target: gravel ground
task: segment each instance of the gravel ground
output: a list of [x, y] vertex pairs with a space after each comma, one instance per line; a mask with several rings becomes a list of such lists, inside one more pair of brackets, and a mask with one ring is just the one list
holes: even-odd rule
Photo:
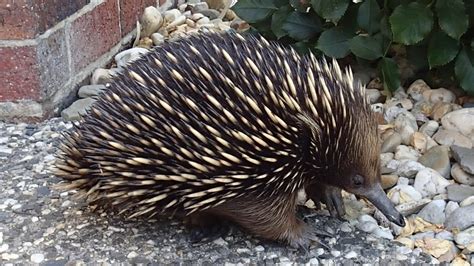
[[88, 207], [75, 200], [70, 193], [61, 193], [52, 187], [60, 181], [48, 172], [48, 168], [54, 161], [54, 156], [62, 133], [72, 125], [56, 118], [40, 124], [0, 124], [0, 248], [1, 264], [38, 263], [45, 265], [56, 265], [106, 262], [104, 263], [210, 264], [284, 264], [297, 263], [333, 265], [343, 263], [353, 264], [376, 263], [407, 264], [428, 263], [432, 258], [418, 250], [413, 251], [390, 240], [377, 238], [360, 231], [347, 222], [336, 220], [307, 209], [302, 213], [310, 223], [323, 227], [326, 231], [333, 233], [334, 237], [325, 239], [330, 247], [330, 251], [319, 248], [310, 249], [307, 253], [251, 237], [235, 228], [226, 236], [211, 242], [190, 245], [188, 232], [179, 221], [129, 221], [109, 215], [95, 213]]

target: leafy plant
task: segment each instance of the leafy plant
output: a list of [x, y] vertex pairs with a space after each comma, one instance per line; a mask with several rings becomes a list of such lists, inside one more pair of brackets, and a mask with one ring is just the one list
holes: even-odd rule
[[238, 16], [245, 20], [262, 35], [289, 44], [302, 53], [309, 51], [335, 58], [351, 58], [363, 63], [369, 63], [377, 67], [386, 89], [393, 91], [399, 88], [401, 80], [396, 58], [405, 57], [411, 65], [416, 66], [418, 73], [433, 72], [453, 73], [460, 86], [469, 94], [474, 95], [474, 0], [420, 0], [416, 1], [402, 0], [245, 0], [240, 0], [232, 7]]

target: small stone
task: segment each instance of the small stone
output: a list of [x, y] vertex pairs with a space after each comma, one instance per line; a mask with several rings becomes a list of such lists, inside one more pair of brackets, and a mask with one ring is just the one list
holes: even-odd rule
[[441, 120], [442, 127], [448, 130], [452, 130], [458, 132], [466, 137], [472, 141], [474, 138], [474, 123], [471, 121], [474, 121], [474, 108], [464, 108], [449, 113], [444, 116]]
[[43, 254], [37, 253], [36, 254], [32, 254], [30, 257], [30, 261], [34, 263], [40, 263], [44, 260], [45, 256]]
[[180, 16], [176, 18], [176, 19], [166, 26], [167, 31], [168, 30], [172, 30], [177, 28], [177, 27], [186, 23], [186, 16], [184, 15], [180, 15]]
[[394, 154], [392, 153], [382, 153], [380, 156], [380, 163], [382, 167], [385, 167], [388, 163], [390, 161], [394, 158]]
[[474, 205], [468, 205], [470, 206], [460, 207], [458, 208], [451, 213], [450, 216], [446, 217], [446, 220], [444, 224], [446, 228], [446, 229], [450, 230], [456, 228], [460, 230], [463, 230], [470, 227], [474, 225]]
[[227, 241], [226, 241], [221, 237], [220, 237], [216, 239], [212, 242], [218, 245], [224, 246], [228, 244]]
[[386, 102], [386, 106], [389, 108], [393, 106], [397, 106], [402, 108], [406, 110], [410, 110], [413, 108], [413, 104], [411, 100], [407, 99], [403, 99], [395, 100], [397, 99], [393, 99]]
[[435, 170], [444, 177], [449, 179], [450, 175], [450, 168], [451, 168], [449, 156], [449, 146], [436, 146], [431, 148], [423, 155], [419, 157], [418, 162], [427, 167]]
[[137, 257], [138, 255], [139, 254], [134, 251], [131, 251], [127, 256], [128, 259], [132, 259]]
[[211, 20], [218, 18], [220, 14], [220, 12], [216, 10], [212, 9], [204, 9], [197, 12], [195, 13], [200, 13], [207, 17]]
[[237, 253], [242, 254], [242, 253], [246, 253], [250, 254], [252, 252], [247, 248], [237, 248]]
[[446, 230], [443, 230], [443, 231], [436, 233], [435, 238], [440, 239], [442, 239], [451, 241], [455, 238], [453, 238], [453, 234], [450, 232]]
[[263, 252], [265, 249], [263, 246], [259, 245], [255, 247], [255, 251], [259, 252]]
[[366, 96], [370, 104], [372, 104], [379, 103], [382, 96], [382, 95], [378, 89], [366, 89]]
[[408, 145], [410, 144], [410, 141], [414, 132], [418, 131], [418, 126], [415, 118], [411, 113], [406, 111], [407, 112], [403, 112], [398, 115], [394, 122], [395, 130], [401, 135], [402, 141], [403, 144]]
[[409, 146], [403, 145], [399, 145], [395, 150], [395, 159], [398, 160], [408, 160], [417, 161], [420, 154], [416, 150]]
[[446, 206], [446, 202], [443, 200], [433, 200], [428, 204], [419, 212], [418, 216], [422, 218], [426, 221], [435, 224], [443, 224], [446, 218], [445, 215], [444, 210]]
[[453, 156], [458, 163], [459, 163], [463, 170], [470, 174], [474, 174], [474, 149], [470, 147], [470, 149], [454, 145], [451, 147], [452, 153], [453, 151]]
[[474, 175], [468, 173], [463, 170], [459, 163], [455, 163], [451, 169], [451, 175], [455, 181], [456, 180], [459, 183], [471, 186], [474, 186]]
[[207, 3], [205, 2], [199, 2], [201, 3], [197, 3], [192, 6], [191, 11], [193, 14], [202, 10], [210, 9], [209, 8], [209, 7]]
[[389, 123], [393, 123], [398, 115], [399, 115], [404, 112], [408, 112], [406, 110], [397, 106], [391, 106], [393, 107], [386, 108], [384, 114], [384, 119]]
[[474, 204], [474, 195], [469, 197], [468, 197], [464, 199], [464, 200], [460, 202], [459, 206], [462, 207], [463, 207]]
[[145, 54], [149, 52], [149, 50], [141, 47], [135, 47], [130, 49], [121, 52], [116, 55], [115, 55], [114, 59], [117, 64], [118, 67], [124, 67], [128, 64], [140, 58]]
[[344, 257], [347, 259], [350, 259], [355, 258], [359, 255], [354, 251], [351, 251], [347, 253]]
[[99, 84], [95, 85], [86, 85], [81, 87], [78, 91], [78, 97], [81, 98], [93, 97], [97, 96], [103, 91], [106, 89], [106, 86], [102, 84]]
[[93, 85], [102, 84], [106, 84], [112, 82], [114, 75], [115, 75], [119, 72], [118, 71], [117, 69], [110, 69], [98, 68], [93, 72], [90, 83]]
[[389, 190], [387, 194], [391, 201], [396, 205], [413, 201], [419, 201], [423, 198], [422, 197], [421, 193], [417, 191], [414, 187], [407, 185], [396, 185], [396, 186]]
[[177, 9], [172, 9], [165, 11], [163, 14], [163, 18], [164, 18], [166, 22], [170, 23], [174, 21], [183, 14], [180, 13], [182, 12]]
[[419, 132], [431, 137], [432, 136], [435, 134], [439, 127], [439, 123], [433, 120], [430, 120], [425, 123], [420, 127]]
[[65, 109], [61, 112], [61, 116], [67, 121], [72, 121], [79, 120], [82, 115], [86, 114], [87, 110], [89, 110], [92, 106], [96, 100], [91, 98], [83, 98], [85, 99], [80, 99], [74, 102], [72, 105]]
[[156, 32], [156, 33], [151, 34], [150, 38], [152, 39], [154, 45], [157, 46], [161, 45], [165, 40], [164, 36], [160, 33]]
[[440, 89], [436, 89], [425, 91], [423, 93], [423, 98], [428, 102], [435, 103], [439, 102], [448, 103], [452, 103], [456, 99], [456, 95], [451, 91], [444, 88], [438, 88]]
[[319, 262], [317, 258], [311, 258], [308, 263], [311, 265], [319, 265]]
[[0, 156], [3, 155], [9, 155], [13, 153], [13, 149], [7, 147], [1, 146], [0, 147]]
[[416, 101], [420, 101], [424, 99], [423, 97], [423, 93], [427, 91], [430, 91], [431, 89], [426, 83], [424, 80], [420, 79], [418, 79], [411, 84], [407, 90], [408, 95], [413, 99]]
[[373, 231], [372, 234], [377, 237], [380, 238], [390, 239], [390, 240], [394, 238], [392, 234], [388, 228], [383, 228], [379, 227]]
[[151, 38], [147, 37], [144, 37], [140, 39], [137, 46], [134, 48], [143, 48], [147, 49], [151, 48], [153, 44], [153, 40]]
[[162, 16], [160, 12], [156, 7], [152, 6], [147, 6], [144, 10], [142, 15], [139, 21], [140, 21], [141, 27], [141, 31], [140, 36], [143, 37], [148, 37], [152, 34], [156, 32], [161, 26], [163, 22], [163, 20]]
[[333, 255], [335, 257], [339, 257], [341, 254], [341, 252], [337, 250], [333, 250], [331, 251], [331, 255]]
[[446, 193], [446, 187], [451, 184], [449, 181], [442, 177], [439, 173], [434, 170], [429, 168], [425, 168], [417, 173], [413, 186], [418, 191], [424, 196], [433, 196], [433, 195]]
[[412, 201], [401, 204], [396, 206], [396, 208], [400, 213], [406, 217], [415, 213], [417, 213], [430, 202], [431, 202], [431, 200], [424, 198], [418, 201]]
[[440, 121], [443, 116], [452, 111], [456, 106], [456, 105], [448, 103], [439, 102], [435, 104], [434, 104], [431, 111], [430, 116], [433, 120], [438, 121]]
[[4, 253], [5, 252], [9, 249], [9, 245], [7, 244], [4, 244], [0, 245], [0, 253]]
[[414, 132], [414, 134], [412, 136], [410, 143], [410, 145], [414, 147], [416, 151], [420, 153], [424, 153], [426, 150], [428, 140], [426, 135], [420, 132]]
[[383, 189], [387, 189], [392, 187], [396, 185], [398, 181], [399, 177], [396, 175], [382, 175], [381, 178], [381, 184]]
[[210, 23], [210, 19], [207, 17], [203, 17], [196, 22], [198, 26], [199, 25], [204, 25]]
[[435, 135], [433, 137], [434, 140], [438, 143], [442, 145], [446, 145], [448, 146], [455, 145], [467, 148], [469, 149], [472, 148], [472, 141], [468, 138], [460, 133], [456, 131], [443, 129], [439, 129]]
[[448, 199], [453, 201], [460, 202], [466, 198], [470, 196], [474, 195], [474, 187], [470, 186], [456, 184], [452, 184], [448, 186], [447, 187]]
[[459, 204], [457, 202], [453, 201], [448, 201], [447, 206], [446, 204], [445, 211], [446, 217], [449, 217], [451, 214], [455, 209], [459, 208]]
[[415, 161], [409, 160], [403, 160], [402, 162], [401, 160], [394, 174], [405, 177], [410, 178], [414, 177], [418, 172], [426, 168], [425, 167], [425, 166]]
[[340, 226], [340, 230], [343, 232], [349, 233], [352, 232], [352, 228], [350, 224], [347, 222], [343, 222]]
[[466, 246], [472, 242], [474, 242], [474, 227], [470, 227], [470, 228], [464, 230], [455, 235], [454, 239], [457, 244], [459, 245]]

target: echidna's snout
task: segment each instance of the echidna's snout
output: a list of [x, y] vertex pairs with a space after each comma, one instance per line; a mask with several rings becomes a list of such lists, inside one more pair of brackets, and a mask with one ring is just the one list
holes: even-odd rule
[[405, 224], [405, 220], [402, 214], [397, 211], [394, 205], [387, 196], [383, 190], [380, 185], [377, 184], [368, 189], [364, 195], [359, 195], [365, 197], [377, 208], [392, 222], [404, 228]]

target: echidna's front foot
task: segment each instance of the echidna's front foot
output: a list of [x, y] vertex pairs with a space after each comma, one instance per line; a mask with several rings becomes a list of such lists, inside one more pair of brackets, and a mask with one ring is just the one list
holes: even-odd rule
[[224, 238], [228, 234], [230, 230], [230, 226], [225, 223], [221, 223], [223, 224], [217, 224], [213, 226], [208, 226], [198, 227], [191, 229], [190, 238], [191, 243], [208, 242], [218, 239], [219, 237], [223, 237]]
[[309, 226], [301, 221], [300, 228], [300, 233], [297, 235], [289, 237], [289, 244], [293, 247], [300, 249], [307, 252], [310, 248], [322, 247], [329, 250], [329, 246], [321, 240], [324, 237], [329, 237], [333, 236], [328, 233]]
[[190, 234], [189, 238], [192, 243], [205, 242], [212, 241], [220, 237], [224, 237], [228, 234], [230, 230], [230, 226], [227, 221], [224, 220], [211, 214], [198, 214], [188, 217], [186, 220], [190, 228]]
[[306, 189], [306, 193], [318, 206], [320, 202], [325, 204], [332, 217], [336, 217], [341, 218], [345, 215], [345, 211], [344, 204], [342, 197], [341, 190], [340, 188], [329, 185], [322, 183], [318, 183], [310, 186]]

